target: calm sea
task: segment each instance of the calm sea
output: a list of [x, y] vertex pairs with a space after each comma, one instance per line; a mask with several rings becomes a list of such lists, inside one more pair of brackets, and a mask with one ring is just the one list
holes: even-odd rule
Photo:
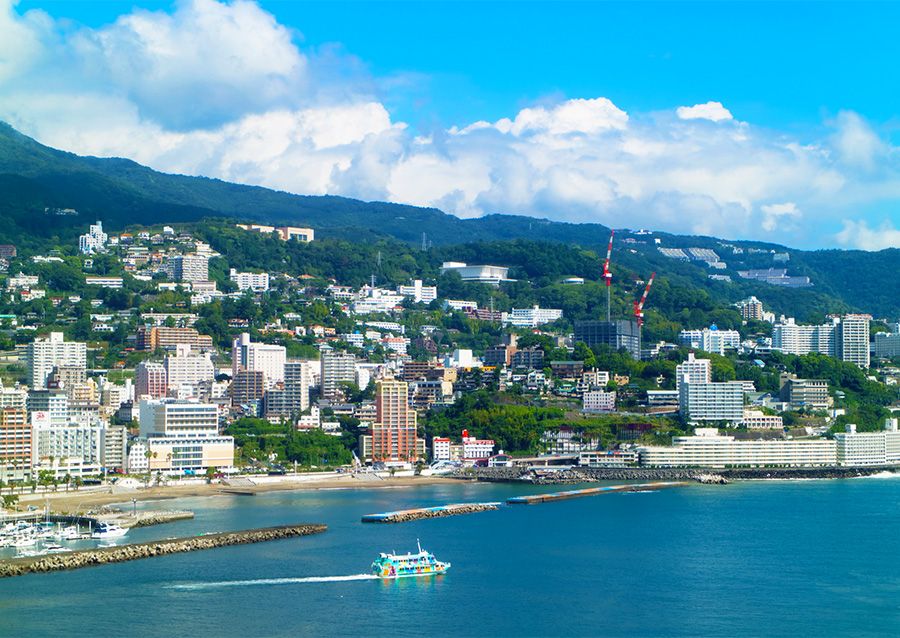
[[[130, 542], [296, 522], [325, 522], [330, 529], [319, 536], [206, 551], [75, 571], [0, 580], [0, 636], [410, 636], [900, 636], [900, 478], [872, 478], [839, 481], [751, 482], [722, 486], [692, 486], [649, 493], [615, 494], [397, 525], [362, 525], [360, 515], [414, 506], [466, 501], [488, 501], [542, 490], [527, 486], [467, 484], [390, 489], [340, 490], [165, 501], [163, 506], [194, 509], [197, 519], [130, 532]], [[424, 547], [454, 565], [446, 577], [388, 582], [344, 578], [364, 574], [379, 551], [413, 551], [418, 537]]]

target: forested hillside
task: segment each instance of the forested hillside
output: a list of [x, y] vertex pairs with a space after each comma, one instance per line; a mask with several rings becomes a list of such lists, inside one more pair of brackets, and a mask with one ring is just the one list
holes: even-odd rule
[[[351, 239], [355, 245], [332, 256], [323, 247], [283, 255], [287, 247], [275, 245], [255, 246], [268, 252], [242, 256], [239, 249], [227, 251], [234, 264], [273, 267], [276, 254], [298, 268], [343, 269], [355, 279], [372, 274], [371, 255], [380, 241], [392, 247], [382, 247], [383, 269], [391, 269], [391, 252], [407, 261], [396, 264], [397, 277], [407, 273], [425, 234], [431, 271], [415, 271], [434, 274], [434, 263], [441, 258], [504, 264], [541, 286], [561, 275], [578, 275], [594, 279], [599, 271], [598, 255], [604, 251], [610, 231], [604, 225], [564, 223], [513, 215], [496, 215], [464, 220], [433, 209], [336, 197], [303, 196], [205, 178], [163, 174], [128, 160], [83, 157], [49, 148], [0, 123], [0, 243], [13, 243], [26, 252], [71, 245], [88, 224], [99, 218], [111, 231], [136, 223], [145, 225], [197, 221], [212, 218], [314, 226], [318, 238]], [[690, 294], [680, 292], [687, 313], [696, 295], [731, 301], [754, 293], [775, 311], [795, 315], [802, 320], [814, 320], [829, 312], [860, 310], [891, 319], [900, 316], [900, 296], [895, 275], [900, 266], [900, 249], [868, 253], [861, 251], [790, 251], [790, 274], [808, 275], [815, 285], [809, 289], [788, 289], [739, 279], [733, 270], [727, 271], [733, 282], [708, 280], [709, 270], [699, 262], [683, 262], [662, 256], [655, 241], [669, 247], [703, 247], [717, 250], [733, 269], [734, 263], [722, 246], [731, 244], [748, 249], [740, 264], [753, 267], [772, 267], [771, 251], [788, 251], [784, 247], [756, 242], [724, 242], [712, 237], [688, 237], [656, 232], [652, 237], [619, 231], [614, 256], [618, 289], [630, 291], [634, 280], [645, 279], [654, 270], [662, 276], [654, 293], [657, 303], [664, 303], [669, 285], [680, 291], [695, 288]], [[221, 230], [231, 222], [222, 222], [209, 232], [222, 242], [244, 243], [248, 238], [232, 236]], [[629, 298], [617, 298], [618, 311], [628, 311]], [[534, 247], [561, 244], [574, 246], [566, 250]], [[360, 243], [374, 249], [359, 252]], [[766, 251], [751, 257], [749, 250]]]

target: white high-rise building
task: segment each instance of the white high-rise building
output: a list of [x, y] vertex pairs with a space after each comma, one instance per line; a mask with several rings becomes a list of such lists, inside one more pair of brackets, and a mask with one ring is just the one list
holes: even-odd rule
[[168, 267], [168, 273], [170, 278], [174, 281], [188, 282], [203, 281], [208, 281], [208, 263], [209, 259], [207, 256], [198, 254], [187, 254], [183, 255], [176, 255], [169, 260]]
[[329, 399], [335, 398], [338, 394], [342, 383], [351, 383], [356, 381], [356, 357], [351, 353], [336, 351], [330, 348], [322, 348], [320, 361], [321, 369], [321, 377], [322, 397]]
[[249, 333], [243, 333], [233, 342], [232, 357], [233, 374], [243, 370], [250, 371], [263, 371], [266, 388], [271, 388], [276, 384], [284, 381], [285, 375], [286, 350], [284, 346], [251, 342]]
[[850, 314], [840, 318], [832, 317], [827, 323], [820, 325], [798, 325], [793, 318], [784, 319], [773, 326], [772, 347], [788, 354], [801, 355], [817, 353], [839, 358], [865, 368], [870, 366], [869, 323], [871, 319], [870, 315]]
[[63, 332], [52, 332], [47, 338], [38, 338], [26, 347], [26, 356], [29, 373], [29, 384], [32, 389], [39, 389], [46, 388], [48, 377], [55, 367], [86, 368], [86, 344], [81, 342], [65, 342]]
[[840, 355], [842, 360], [853, 363], [862, 368], [870, 368], [870, 332], [869, 323], [873, 317], [869, 315], [853, 314], [843, 316], [840, 325]]
[[739, 381], [712, 383], [714, 382], [691, 382], [690, 375], [686, 374], [682, 377], [679, 387], [679, 408], [682, 415], [690, 421], [726, 421], [730, 423], [742, 423], [744, 414], [743, 405], [743, 383]]
[[711, 372], [711, 361], [708, 359], [696, 359], [694, 353], [690, 352], [687, 360], [676, 366], [676, 389], [680, 389], [682, 381], [686, 376], [691, 383], [708, 383], [712, 381]]
[[191, 401], [172, 399], [147, 399], [140, 401], [140, 436], [145, 437], [162, 436], [183, 438], [217, 436], [218, 432], [218, 407], [214, 404], [203, 404]]
[[179, 389], [185, 387], [194, 389], [203, 382], [213, 381], [215, 375], [215, 369], [210, 357], [209, 353], [193, 354], [189, 344], [177, 344], [175, 355], [168, 355], [163, 362], [166, 374], [167, 385], [169, 389]]
[[108, 235], [102, 230], [102, 222], [98, 221], [94, 224], [89, 226], [89, 233], [79, 236], [79, 249], [82, 254], [93, 254], [103, 251], [108, 240]]
[[195, 473], [209, 467], [226, 468], [233, 466], [234, 454], [234, 438], [218, 434], [218, 405], [206, 404], [174, 399], [140, 401], [140, 434], [147, 439], [148, 471], [157, 472]]

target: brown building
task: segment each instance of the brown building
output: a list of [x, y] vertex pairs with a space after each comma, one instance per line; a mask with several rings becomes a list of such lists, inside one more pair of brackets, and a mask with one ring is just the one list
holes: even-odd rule
[[263, 371], [259, 370], [240, 370], [234, 376], [231, 387], [232, 405], [237, 406], [251, 404], [261, 399], [265, 392], [265, 376]]
[[408, 405], [408, 383], [390, 378], [378, 382], [376, 397], [376, 419], [371, 428], [371, 459], [376, 462], [395, 462], [414, 463], [419, 457], [419, 447], [417, 440], [417, 413]]
[[32, 454], [32, 430], [27, 418], [27, 411], [23, 408], [14, 408], [8, 407], [0, 410], [0, 475], [8, 476], [11, 468], [30, 469]]
[[179, 327], [140, 327], [137, 333], [137, 349], [151, 351], [160, 348], [172, 348], [181, 344], [190, 345], [193, 351], [212, 350], [213, 345], [211, 336], [201, 335], [195, 328]]

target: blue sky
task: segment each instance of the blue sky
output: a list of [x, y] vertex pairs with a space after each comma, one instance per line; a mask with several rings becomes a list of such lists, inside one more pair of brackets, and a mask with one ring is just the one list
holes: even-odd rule
[[[45, 142], [79, 152], [126, 155], [163, 170], [205, 174], [303, 192], [327, 192], [437, 206], [464, 216], [503, 211], [624, 226], [627, 219], [666, 230], [765, 239], [800, 246], [881, 248], [900, 244], [900, 168], [897, 164], [896, 68], [900, 62], [900, 3], [814, 3], [371, 2], [123, 2], [23, 0], [9, 10], [11, 27], [31, 29], [39, 52], [30, 60], [30, 79], [0, 75], [0, 116]], [[202, 95], [189, 90], [191, 66], [157, 65], [151, 46], [190, 47]], [[53, 109], [47, 103], [78, 91], [57, 76], [62, 65], [85, 75], [84, 92]], [[236, 157], [253, 140], [277, 140], [279, 135], [297, 141], [260, 161], [258, 146]], [[235, 56], [234, 77], [225, 68], [208, 75], [201, 66], [208, 56]], [[105, 140], [90, 129], [111, 120], [134, 133]], [[213, 30], [197, 45], [178, 35], [179, 30]], [[61, 129], [70, 117], [83, 124], [84, 135]], [[217, 20], [247, 25], [226, 37]], [[342, 128], [346, 134], [328, 137], [321, 127]], [[250, 50], [273, 62], [245, 58]], [[90, 104], [87, 116], [71, 105]], [[677, 111], [710, 103], [705, 111]], [[41, 92], [52, 98], [28, 105]]]

